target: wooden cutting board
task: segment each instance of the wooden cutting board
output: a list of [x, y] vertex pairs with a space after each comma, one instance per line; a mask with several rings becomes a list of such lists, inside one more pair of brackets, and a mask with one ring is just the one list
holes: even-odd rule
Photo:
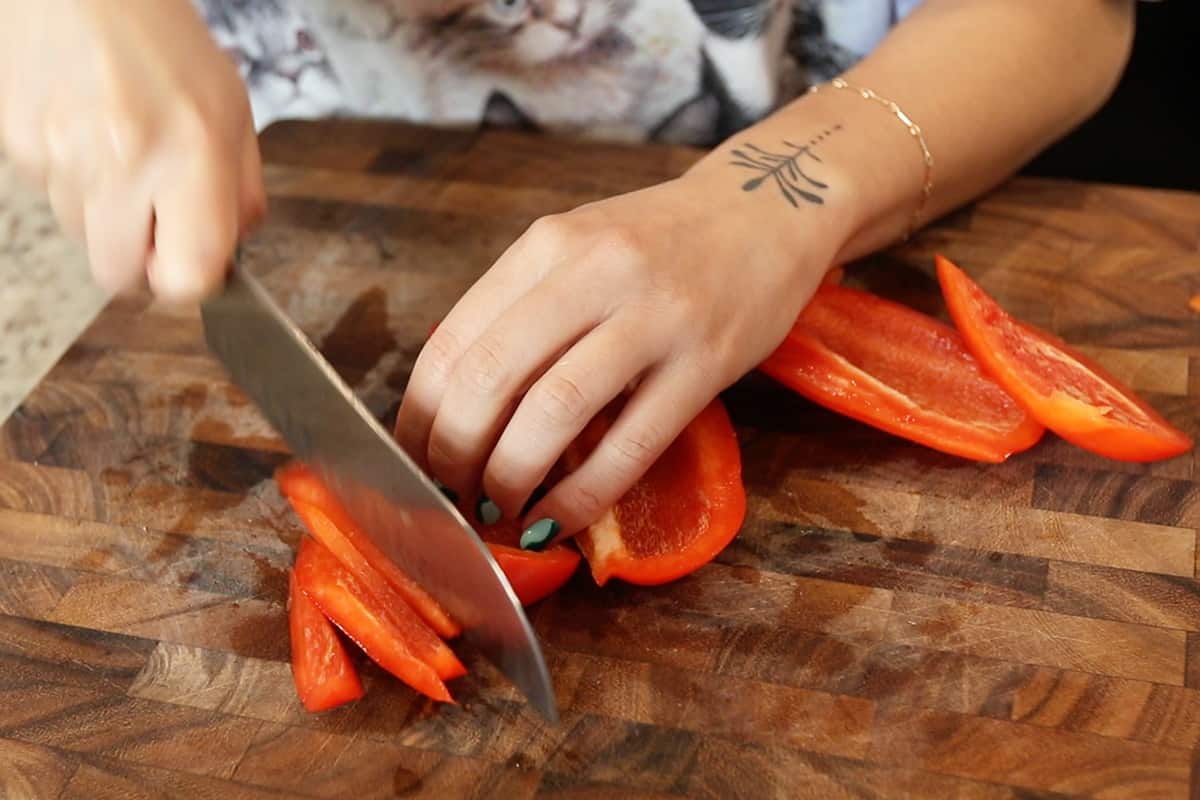
[[[1200, 507], [1195, 454], [1147, 467], [1096, 458], [1052, 438], [1001, 466], [973, 464], [927, 451], [822, 411], [761, 378], [749, 377], [725, 396], [741, 437], [751, 509], [742, 535], [709, 568], [665, 588], [595, 587], [585, 572], [533, 612], [563, 709], [561, 725], [545, 726], [484, 663], [453, 687], [461, 705], [438, 708], [366, 665], [367, 699], [320, 717], [302, 712], [291, 687], [284, 605], [286, 571], [301, 530], [269, 477], [286, 455], [278, 439], [205, 351], [197, 316], [127, 300], [110, 306], [0, 432], [0, 795], [6, 798], [322, 796], [326, 797], [1030, 797], [1040, 792], [1118, 797], [1187, 797], [1200, 730], [1200, 600], [1195, 574]], [[272, 221], [248, 246], [247, 259], [375, 412], [390, 417], [428, 327], [535, 217], [679, 174], [697, 155], [684, 149], [587, 145], [495, 132], [478, 134], [359, 123], [277, 125], [264, 135]], [[902, 248], [852, 267], [853, 281], [941, 314], [931, 257], [938, 249], [962, 264], [1014, 311], [1087, 349], [1192, 435], [1200, 434], [1200, 323], [1186, 303], [1200, 288], [1200, 197], [1019, 179]]]

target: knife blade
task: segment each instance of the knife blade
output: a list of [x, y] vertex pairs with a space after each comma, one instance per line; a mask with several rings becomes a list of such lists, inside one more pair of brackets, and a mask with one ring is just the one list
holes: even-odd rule
[[542, 651], [519, 601], [484, 543], [429, 478], [395, 442], [296, 325], [290, 321], [259, 281], [235, 260], [223, 291], [204, 303], [201, 310], [207, 345], [286, 442], [294, 455], [309, 466], [328, 485], [371, 539], [417, 582], [427, 589], [464, 628], [464, 634], [526, 697], [547, 720], [557, 721], [555, 696]]

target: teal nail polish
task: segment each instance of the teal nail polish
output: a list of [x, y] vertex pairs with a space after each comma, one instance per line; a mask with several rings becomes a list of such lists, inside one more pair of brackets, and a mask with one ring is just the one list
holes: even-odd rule
[[481, 524], [488, 525], [494, 524], [500, 520], [502, 516], [501, 510], [495, 503], [485, 496], [481, 495], [476, 504], [476, 515], [477, 519]]
[[521, 549], [539, 552], [549, 543], [560, 530], [560, 526], [558, 522], [550, 518], [543, 518], [530, 525], [522, 534], [520, 541]]

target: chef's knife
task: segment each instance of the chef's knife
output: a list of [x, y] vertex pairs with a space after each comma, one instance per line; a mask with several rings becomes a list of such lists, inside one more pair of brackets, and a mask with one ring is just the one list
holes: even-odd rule
[[465, 633], [549, 721], [557, 720], [555, 697], [540, 647], [521, 606], [486, 546], [453, 506], [368, 411], [317, 350], [281, 310], [257, 279], [235, 262], [223, 291], [201, 307], [205, 334], [210, 349], [284, 439], [294, 455], [313, 469], [338, 497], [372, 540], [417, 582], [428, 590], [464, 628]]

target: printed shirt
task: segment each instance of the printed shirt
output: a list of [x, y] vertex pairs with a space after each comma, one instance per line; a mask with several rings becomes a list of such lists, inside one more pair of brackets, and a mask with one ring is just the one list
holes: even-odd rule
[[219, 44], [235, 56], [249, 90], [256, 123], [261, 128], [278, 119], [329, 116], [385, 117], [441, 125], [510, 125], [618, 140], [650, 139], [697, 144], [712, 144], [763, 117], [816, 82], [829, 80], [872, 49], [921, 0], [195, 0]]

